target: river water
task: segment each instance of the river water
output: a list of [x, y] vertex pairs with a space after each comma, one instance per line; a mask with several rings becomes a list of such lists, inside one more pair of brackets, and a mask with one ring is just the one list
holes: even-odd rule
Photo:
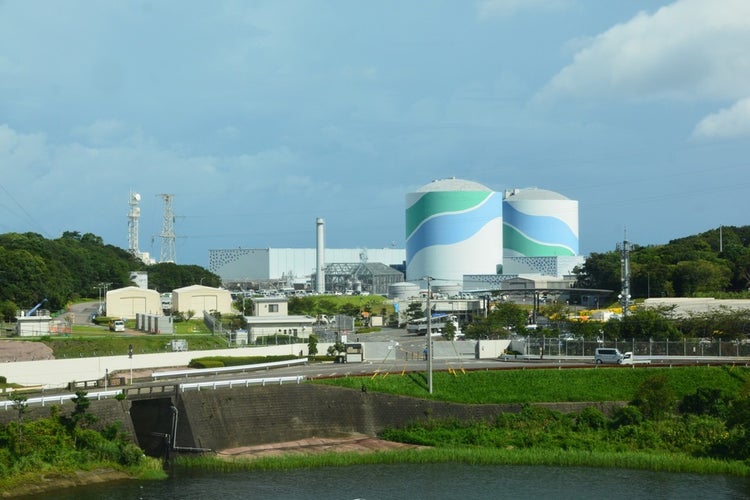
[[424, 465], [396, 464], [300, 469], [290, 471], [210, 473], [188, 469], [177, 469], [164, 481], [126, 481], [88, 486], [38, 495], [31, 498], [83, 500], [94, 499], [219, 499], [223, 500], [244, 499], [410, 499], [449, 500], [513, 498], [534, 499], [680, 499], [750, 499], [750, 478], [710, 475], [676, 474], [618, 469], [602, 469], [578, 467], [506, 466], [474, 466], [458, 464], [428, 464]]

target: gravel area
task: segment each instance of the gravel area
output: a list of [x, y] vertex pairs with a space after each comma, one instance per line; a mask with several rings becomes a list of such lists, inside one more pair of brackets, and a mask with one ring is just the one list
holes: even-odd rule
[[50, 360], [54, 358], [52, 349], [40, 342], [35, 342], [16, 340], [0, 340], [0, 362], [30, 361], [39, 360]]
[[360, 434], [355, 434], [344, 438], [315, 438], [279, 443], [274, 443], [221, 450], [216, 453], [218, 457], [229, 459], [240, 458], [246, 459], [267, 456], [300, 455], [305, 455], [334, 452], [341, 453], [346, 452], [369, 453], [387, 450], [414, 448], [425, 448], [420, 446], [387, 441]]

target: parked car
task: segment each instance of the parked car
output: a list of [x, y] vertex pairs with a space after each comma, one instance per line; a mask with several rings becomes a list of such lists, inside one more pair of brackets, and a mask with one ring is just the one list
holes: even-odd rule
[[596, 364], [611, 363], [622, 364], [624, 356], [618, 349], [614, 348], [597, 348], [595, 352], [595, 358], [594, 360]]
[[115, 332], [124, 332], [125, 330], [125, 324], [123, 320], [113, 320], [110, 324], [110, 331]]

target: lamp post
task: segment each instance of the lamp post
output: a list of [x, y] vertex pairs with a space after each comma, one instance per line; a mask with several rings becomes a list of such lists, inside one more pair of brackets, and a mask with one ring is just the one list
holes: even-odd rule
[[426, 348], [427, 356], [427, 374], [428, 394], [433, 394], [432, 360], [431, 321], [432, 316], [430, 303], [431, 293], [431, 277], [427, 276], [425, 278], [427, 282], [427, 296], [426, 303], [427, 323], [426, 340], [427, 344]]
[[130, 385], [132, 385], [133, 381], [133, 345], [129, 344], [128, 352], [130, 363]]

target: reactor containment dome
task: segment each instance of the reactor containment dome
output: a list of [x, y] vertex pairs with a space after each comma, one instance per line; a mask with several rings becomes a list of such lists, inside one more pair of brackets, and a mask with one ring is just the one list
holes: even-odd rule
[[464, 274], [494, 274], [501, 263], [503, 245], [502, 200], [500, 194], [479, 183], [453, 178], [433, 181], [406, 195], [406, 280], [414, 282], [429, 277], [436, 280], [434, 285], [463, 284]]
[[531, 257], [578, 256], [579, 241], [578, 202], [553, 191], [533, 188], [506, 190], [502, 206], [503, 222], [503, 257]]

